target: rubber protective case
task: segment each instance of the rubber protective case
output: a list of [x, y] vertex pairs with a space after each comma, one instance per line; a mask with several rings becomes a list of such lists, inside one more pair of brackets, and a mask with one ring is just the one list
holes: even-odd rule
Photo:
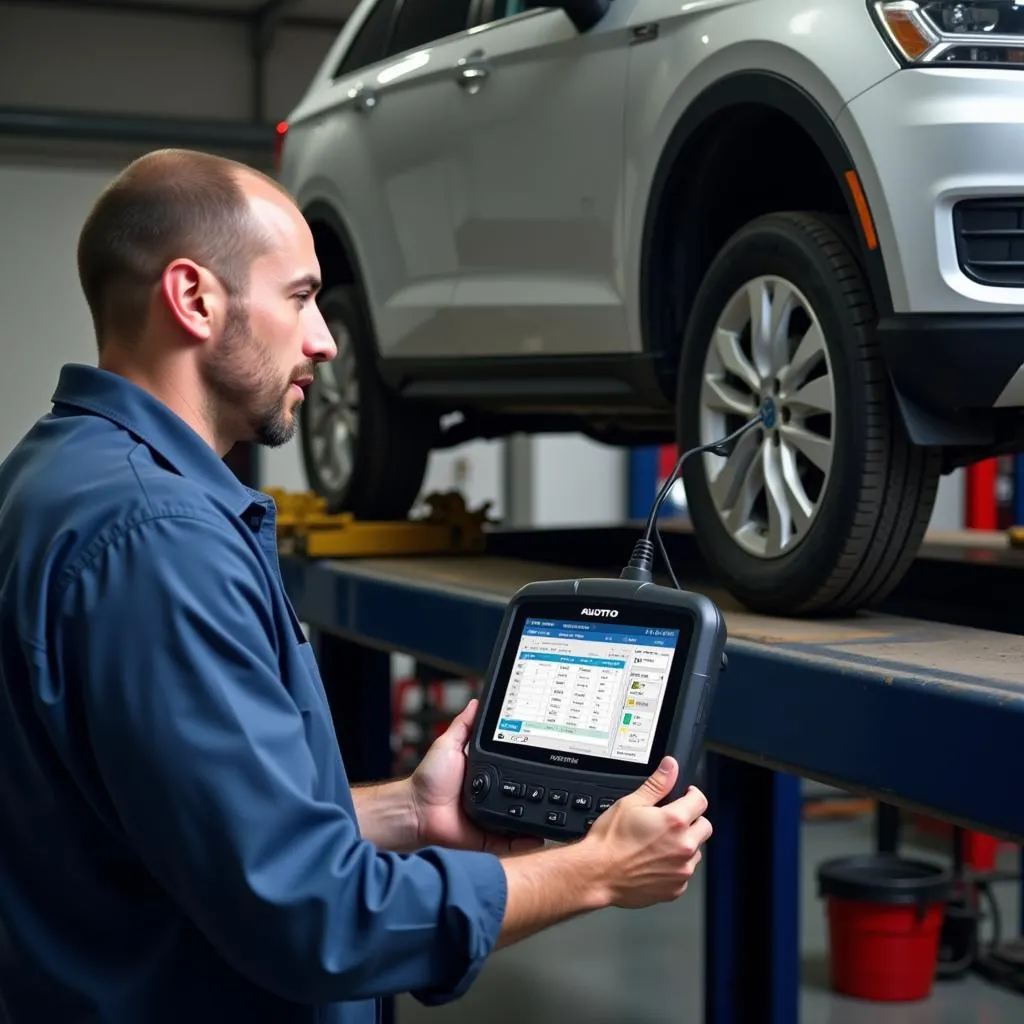
[[[497, 833], [526, 835], [564, 842], [582, 837], [600, 813], [620, 797], [637, 789], [666, 753], [676, 758], [681, 771], [664, 803], [681, 796], [694, 781], [719, 673], [725, 663], [726, 625], [717, 605], [704, 595], [637, 581], [594, 578], [530, 583], [518, 591], [508, 603], [483, 684], [477, 716], [466, 751], [468, 762], [461, 797], [464, 812], [481, 828]], [[566, 616], [569, 605], [576, 610], [571, 619], [580, 623], [618, 622], [680, 629], [681, 639], [673, 661], [653, 746], [646, 762], [614, 762], [607, 758], [569, 757], [540, 747], [506, 752], [492, 737], [526, 617]], [[586, 607], [616, 611], [615, 618], [584, 618], [579, 611]]]

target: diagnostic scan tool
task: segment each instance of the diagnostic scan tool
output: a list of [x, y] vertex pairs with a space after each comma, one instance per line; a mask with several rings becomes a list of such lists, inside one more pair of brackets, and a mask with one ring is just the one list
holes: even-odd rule
[[[730, 444], [761, 420], [759, 416], [722, 441], [685, 453], [658, 495], [644, 534], [619, 578], [589, 578], [530, 583], [515, 594], [506, 610], [481, 692], [481, 703], [469, 743], [462, 801], [466, 814], [485, 830], [565, 841], [581, 838], [604, 810], [639, 786], [667, 754], [679, 763], [678, 780], [664, 802], [676, 799], [694, 782], [719, 673], [725, 664], [726, 626], [718, 607], [707, 596], [682, 590], [668, 562], [656, 523], [657, 512], [687, 456], [702, 450], [726, 455]], [[674, 586], [655, 584], [651, 568], [656, 540]]]
[[695, 774], [708, 713], [724, 651], [727, 629], [715, 604], [703, 596], [647, 583], [615, 579], [587, 579], [528, 584], [510, 602], [469, 750], [465, 789], [466, 813], [483, 828], [565, 840], [579, 838], [612, 802], [637, 788], [666, 753], [677, 758], [681, 770], [670, 800], [683, 793]]

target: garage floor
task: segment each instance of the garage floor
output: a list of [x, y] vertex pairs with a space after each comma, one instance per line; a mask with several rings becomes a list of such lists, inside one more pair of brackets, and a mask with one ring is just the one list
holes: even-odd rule
[[[697, 881], [679, 904], [636, 912], [608, 911], [570, 922], [494, 956], [463, 1001], [429, 1010], [406, 998], [399, 1001], [398, 1024], [471, 1024], [488, 1019], [494, 1024], [696, 1024], [701, 1021], [701, 958], [702, 890]], [[827, 987], [825, 922], [815, 886], [815, 867], [827, 858], [872, 850], [872, 822], [867, 818], [853, 822], [817, 822], [804, 825], [804, 903], [803, 907], [804, 983], [800, 1024], [1008, 1024], [1024, 1020], [1024, 997], [994, 987], [975, 976], [941, 984], [931, 999], [915, 1006], [861, 1003], [832, 996]], [[1005, 929], [1013, 929], [1018, 919], [1018, 886], [1011, 882], [998, 888]], [[942, 854], [916, 848], [907, 840], [901, 848], [903, 854], [921, 853], [942, 860]], [[1016, 865], [1012, 856], [1005, 866], [1012, 871]]]

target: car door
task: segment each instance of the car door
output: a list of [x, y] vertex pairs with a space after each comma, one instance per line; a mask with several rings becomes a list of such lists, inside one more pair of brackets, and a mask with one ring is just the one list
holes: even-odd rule
[[476, 25], [461, 43], [453, 70], [456, 97], [448, 103], [455, 132], [453, 160], [454, 238], [458, 280], [453, 297], [452, 326], [464, 355], [564, 355], [624, 351], [627, 335], [621, 265], [623, 118], [629, 54], [628, 3], [619, 0], [590, 31], [579, 33], [562, 8], [531, 6], [523, 0], [483, 0]]
[[450, 305], [457, 270], [452, 229], [450, 156], [455, 138], [444, 112], [445, 102], [452, 99], [451, 67], [463, 51], [472, 0], [380, 0], [364, 20], [326, 90], [324, 130], [330, 137], [330, 154], [319, 156], [353, 242], [381, 353], [386, 357], [435, 355], [448, 337], [443, 318]]

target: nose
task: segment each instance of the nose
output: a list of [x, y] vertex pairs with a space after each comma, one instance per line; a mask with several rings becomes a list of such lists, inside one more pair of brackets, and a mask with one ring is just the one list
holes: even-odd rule
[[318, 305], [311, 302], [306, 308], [306, 315], [304, 346], [303, 350], [306, 357], [318, 362], [333, 360], [337, 355], [337, 346], [334, 340]]

